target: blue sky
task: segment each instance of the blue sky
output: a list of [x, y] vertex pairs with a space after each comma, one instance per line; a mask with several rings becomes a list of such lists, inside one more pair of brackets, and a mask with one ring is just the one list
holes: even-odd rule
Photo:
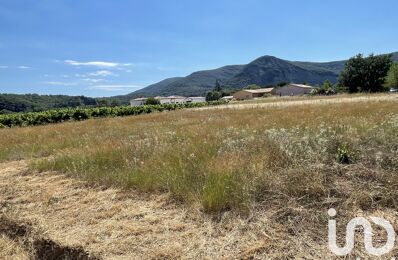
[[82, 95], [98, 97], [125, 94], [168, 77], [187, 75], [197, 70], [214, 68], [229, 64], [243, 64], [263, 55], [271, 55], [290, 60], [326, 61], [345, 59], [359, 53], [384, 53], [398, 51], [398, 21], [397, 17], [398, 1], [394, 0], [339, 0], [329, 1], [309, 0], [303, 1], [295, 0], [212, 0], [179, 0], [83, 0], [79, 1], [65, 0], [0, 0], [0, 93], [28, 93]]

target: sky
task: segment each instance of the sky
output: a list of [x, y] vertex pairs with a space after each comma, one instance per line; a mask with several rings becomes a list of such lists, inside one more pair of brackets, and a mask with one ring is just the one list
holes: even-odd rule
[[196, 70], [211, 69], [232, 64], [245, 64], [263, 55], [270, 55], [289, 60], [318, 61], [329, 61], [346, 59], [360, 53], [368, 54], [372, 53], [379, 54], [398, 51], [398, 22], [396, 18], [398, 0], [336, 0], [330, 1], [308, 0], [166, 0], [80, 0], [0, 0], [0, 93], [27, 93], [81, 95], [96, 97], [126, 94], [169, 77], [188, 75]]

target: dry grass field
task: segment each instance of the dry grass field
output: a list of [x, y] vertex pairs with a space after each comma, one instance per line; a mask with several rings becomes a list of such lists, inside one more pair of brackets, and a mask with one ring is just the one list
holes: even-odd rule
[[29, 259], [29, 254], [24, 250], [21, 247], [18, 243], [4, 236], [0, 236], [0, 259], [9, 260], [24, 260]]
[[[122, 118], [99, 119], [29, 128], [0, 129], [0, 159], [3, 163], [0, 178], [0, 208], [2, 216], [36, 227], [57, 243], [71, 247], [82, 246], [88, 253], [108, 259], [123, 258], [298, 258], [317, 259], [333, 257], [327, 248], [327, 210], [332, 207], [337, 209], [342, 230], [347, 220], [359, 214], [382, 216], [396, 224], [398, 201], [398, 95], [359, 95], [327, 98], [274, 99], [263, 102], [251, 102], [218, 107], [177, 111]], [[363, 247], [358, 246], [352, 256], [366, 256]]]

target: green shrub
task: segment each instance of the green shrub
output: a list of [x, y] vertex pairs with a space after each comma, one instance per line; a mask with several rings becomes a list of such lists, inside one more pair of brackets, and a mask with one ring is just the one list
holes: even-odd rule
[[357, 153], [346, 143], [338, 147], [337, 151], [336, 158], [339, 163], [346, 164], [350, 164], [356, 161], [357, 157]]
[[145, 105], [158, 105], [160, 104], [160, 100], [156, 99], [152, 97], [150, 98], [149, 98], [145, 101]]
[[136, 115], [161, 111], [170, 111], [179, 109], [200, 107], [208, 105], [216, 105], [223, 104], [226, 102], [220, 101], [214, 101], [216, 102], [202, 103], [170, 104], [159, 104], [147, 105], [136, 107], [129, 106], [107, 107], [87, 108], [65, 109], [51, 110], [40, 112], [26, 112], [10, 114], [0, 114], [0, 123], [6, 127], [16, 127], [27, 126], [42, 125], [52, 123], [57, 123], [72, 120], [79, 121], [91, 118], [102, 117], [125, 116]]

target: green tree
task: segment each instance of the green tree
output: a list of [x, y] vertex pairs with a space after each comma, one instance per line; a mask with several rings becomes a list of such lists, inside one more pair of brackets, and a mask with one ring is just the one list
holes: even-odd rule
[[289, 84], [290, 83], [286, 81], [282, 81], [278, 83], [277, 86], [280, 87], [284, 86]]
[[101, 99], [97, 100], [97, 102], [98, 106], [103, 107], [105, 107], [109, 105], [108, 100], [104, 99]]
[[216, 80], [214, 91], [217, 92], [221, 92], [222, 91], [222, 87], [220, 83], [219, 84], [219, 80]]
[[261, 87], [255, 84], [249, 84], [251, 85], [247, 85], [244, 89], [260, 89]]
[[214, 101], [218, 100], [222, 97], [222, 93], [221, 92], [213, 91], [212, 92], [208, 92], [206, 96], [206, 101]]
[[145, 102], [146, 105], [156, 105], [160, 104], [160, 101], [159, 100], [152, 97], [149, 97]]
[[119, 101], [115, 99], [112, 99], [110, 103], [110, 106], [115, 107], [120, 105]]
[[398, 88], [398, 63], [396, 63], [392, 65], [387, 75], [386, 80], [386, 86], [390, 88]]
[[326, 90], [330, 89], [334, 88], [333, 87], [330, 81], [328, 79], [324, 81], [322, 85], [322, 88]]
[[358, 54], [358, 55], [348, 60], [346, 64], [343, 72], [341, 73], [339, 82], [340, 86], [346, 87], [350, 93], [361, 92], [359, 91], [371, 92], [375, 92], [382, 91], [385, 78], [392, 63], [391, 55], [382, 55], [376, 56], [372, 54], [365, 58], [362, 54]]

